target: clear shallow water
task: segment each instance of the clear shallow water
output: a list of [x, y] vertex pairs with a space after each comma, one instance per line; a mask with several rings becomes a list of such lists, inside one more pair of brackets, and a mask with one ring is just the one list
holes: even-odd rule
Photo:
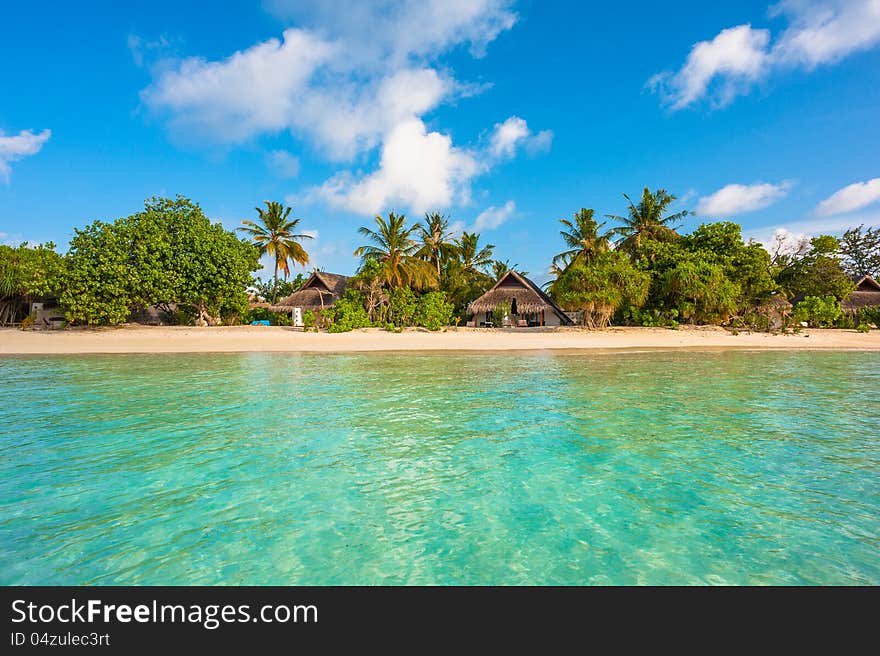
[[640, 354], [466, 355], [242, 355], [106, 356], [0, 359], [0, 584], [794, 584], [880, 584], [880, 353], [667, 353]]

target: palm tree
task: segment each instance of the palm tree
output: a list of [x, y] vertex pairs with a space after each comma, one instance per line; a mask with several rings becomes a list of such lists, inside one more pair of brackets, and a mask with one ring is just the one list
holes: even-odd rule
[[288, 219], [292, 209], [274, 201], [264, 201], [266, 209], [256, 207], [259, 222], [242, 220], [243, 227], [238, 229], [249, 235], [259, 248], [261, 255], [267, 254], [275, 258], [272, 302], [276, 302], [279, 268], [286, 279], [289, 275], [289, 262], [292, 261], [301, 265], [309, 264], [309, 255], [298, 241], [312, 239], [312, 235], [295, 233], [301, 219]]
[[424, 224], [415, 225], [420, 233], [421, 245], [417, 253], [417, 257], [433, 262], [439, 280], [441, 272], [441, 261], [456, 254], [457, 250], [452, 238], [452, 234], [449, 230], [449, 221], [445, 216], [435, 212], [436, 213], [426, 213]]
[[609, 234], [599, 235], [599, 230], [604, 226], [606, 222], [598, 223], [594, 220], [594, 209], [583, 208], [574, 214], [573, 220], [561, 219], [560, 223], [568, 230], [561, 230], [560, 234], [569, 250], [564, 251], [553, 258], [554, 265], [564, 264], [563, 269], [576, 262], [592, 262], [596, 256], [609, 250]]
[[494, 260], [491, 265], [493, 275], [496, 280], [500, 279], [505, 274], [510, 270], [514, 270], [521, 275], [525, 277], [528, 277], [528, 272], [521, 270], [518, 264], [510, 264], [509, 260]]
[[492, 255], [495, 247], [493, 244], [489, 244], [480, 249], [478, 244], [480, 235], [476, 233], [463, 232], [460, 238], [456, 241], [459, 257], [465, 269], [470, 272], [484, 273], [486, 268], [492, 265], [493, 261]]
[[372, 260], [380, 264], [378, 276], [382, 281], [392, 287], [434, 287], [437, 283], [437, 277], [433, 268], [429, 262], [418, 258], [419, 244], [411, 237], [417, 229], [416, 225], [407, 228], [405, 215], [390, 212], [387, 219], [381, 216], [376, 216], [375, 220], [378, 230], [372, 230], [363, 226], [358, 231], [374, 243], [361, 246], [354, 251], [354, 255], [362, 258], [363, 263]]
[[623, 224], [610, 232], [621, 237], [617, 245], [626, 250], [631, 254], [637, 257], [643, 242], [647, 239], [652, 239], [660, 241], [670, 241], [677, 236], [673, 226], [689, 214], [687, 210], [666, 216], [667, 208], [678, 198], [669, 194], [666, 190], [660, 189], [652, 193], [646, 186], [639, 204], [635, 205], [627, 195], [623, 194], [629, 204], [629, 213], [627, 217], [609, 215], [607, 217]]

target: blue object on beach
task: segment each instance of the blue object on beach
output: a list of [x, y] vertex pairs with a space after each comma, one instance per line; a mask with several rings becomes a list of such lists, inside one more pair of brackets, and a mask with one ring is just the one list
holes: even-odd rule
[[253, 320], [250, 325], [254, 325], [254, 326], [258, 325], [265, 326], [269, 326], [270, 322], [267, 320]]

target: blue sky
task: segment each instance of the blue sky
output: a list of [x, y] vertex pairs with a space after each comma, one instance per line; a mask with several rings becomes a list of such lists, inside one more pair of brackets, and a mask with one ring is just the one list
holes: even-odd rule
[[849, 225], [880, 223], [880, 0], [785, 0], [780, 3], [630, 2], [608, 3], [398, 0], [359, 4], [309, 1], [215, 2], [33, 2], [4, 6], [0, 38], [0, 242], [53, 240], [64, 250], [75, 226], [132, 214], [148, 196], [183, 194], [199, 202], [211, 217], [234, 229], [263, 199], [285, 200], [316, 239], [308, 245], [315, 266], [345, 274], [354, 271], [358, 227], [393, 208], [417, 219], [429, 208], [447, 213], [459, 229], [478, 229], [500, 258], [516, 262], [540, 279], [560, 246], [557, 221], [585, 205], [600, 214], [624, 214], [623, 192], [636, 196], [645, 185], [665, 188], [680, 197], [679, 207], [698, 211], [685, 229], [706, 220], [731, 219], [743, 224], [746, 234], [766, 241], [779, 228], [798, 234], [834, 233]]

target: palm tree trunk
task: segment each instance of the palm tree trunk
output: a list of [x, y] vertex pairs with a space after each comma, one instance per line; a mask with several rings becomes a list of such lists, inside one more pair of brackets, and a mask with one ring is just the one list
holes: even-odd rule
[[277, 255], [275, 260], [274, 277], [273, 292], [272, 299], [272, 303], [275, 304], [277, 299], [278, 270], [279, 266], [279, 261]]

